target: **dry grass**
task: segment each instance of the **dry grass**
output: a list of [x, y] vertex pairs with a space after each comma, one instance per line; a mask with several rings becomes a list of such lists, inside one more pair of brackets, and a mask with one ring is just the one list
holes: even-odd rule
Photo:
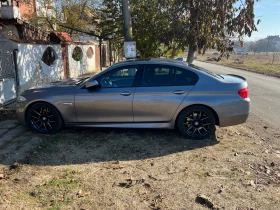
[[0, 181], [0, 209], [142, 209], [206, 209], [208, 208], [196, 202], [196, 196], [200, 193], [207, 195], [212, 199], [216, 209], [279, 209], [280, 203], [280, 149], [279, 145], [272, 144], [274, 140], [280, 137], [279, 132], [270, 128], [264, 129], [262, 124], [256, 124], [254, 119], [250, 119], [246, 125], [218, 129], [215, 136], [204, 141], [194, 141], [183, 139], [176, 131], [162, 130], [84, 129], [67, 129], [58, 134], [46, 137], [44, 142], [35, 150], [31, 152], [29, 157], [23, 164], [8, 166], [0, 166], [0, 175], [3, 170], [6, 177]]
[[198, 60], [212, 62], [216, 64], [218, 64], [246, 70], [268, 75], [280, 77], [280, 53], [275, 54], [274, 61], [272, 64], [273, 57], [273, 53], [264, 54], [260, 54], [238, 55], [232, 55], [228, 58], [230, 59], [224, 58], [219, 62], [213, 61], [212, 60], [212, 58], [219, 56], [214, 52], [206, 53], [205, 55], [201, 56], [198, 57]]

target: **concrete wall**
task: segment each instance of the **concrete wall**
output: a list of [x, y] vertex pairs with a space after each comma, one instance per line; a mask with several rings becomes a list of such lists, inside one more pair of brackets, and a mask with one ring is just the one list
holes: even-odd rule
[[[19, 83], [19, 94], [28, 88], [41, 86], [50, 82], [58, 80], [63, 78], [64, 73], [63, 72], [62, 60], [61, 47], [60, 45], [51, 45], [29, 44], [16, 43], [18, 51], [17, 56], [18, 77]], [[48, 46], [53, 48], [56, 54], [56, 59], [52, 65], [50, 66], [47, 65], [41, 60], [44, 52]]]
[[[75, 44], [67, 45], [67, 53], [69, 70], [69, 74], [70, 78], [74, 78], [84, 74], [95, 72], [98, 67], [96, 64], [96, 62], [97, 64], [95, 55], [96, 53], [96, 49], [94, 44], [89, 45], [85, 45], [77, 44], [73, 43]], [[80, 47], [82, 51], [82, 57], [81, 61], [77, 61], [72, 58], [73, 51], [75, 47]], [[87, 51], [89, 47], [91, 47], [93, 51], [93, 56], [90, 58], [87, 57]]]

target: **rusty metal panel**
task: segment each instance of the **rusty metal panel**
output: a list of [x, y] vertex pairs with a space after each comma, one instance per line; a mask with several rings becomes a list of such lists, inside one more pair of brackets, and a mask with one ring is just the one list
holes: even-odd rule
[[12, 53], [6, 53], [0, 52], [0, 78], [16, 77], [15, 76], [15, 69], [13, 55]]

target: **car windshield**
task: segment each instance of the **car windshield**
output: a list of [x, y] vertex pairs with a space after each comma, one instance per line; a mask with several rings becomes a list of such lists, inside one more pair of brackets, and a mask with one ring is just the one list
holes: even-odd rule
[[89, 77], [81, 78], [76, 84], [76, 85], [80, 85], [80, 84], [84, 83], [84, 84], [94, 76], [96, 76], [104, 72], [102, 71], [99, 72]]
[[210, 71], [200, 67], [193, 64], [189, 64], [189, 66], [196, 69], [204, 72], [214, 77], [221, 79], [222, 78], [223, 80], [223, 77], [221, 75], [217, 74], [214, 73]]

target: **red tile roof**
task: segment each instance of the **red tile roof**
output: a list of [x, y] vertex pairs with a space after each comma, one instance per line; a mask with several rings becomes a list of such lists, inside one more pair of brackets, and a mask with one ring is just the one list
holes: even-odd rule
[[61, 42], [73, 42], [73, 41], [71, 37], [68, 33], [64, 32], [62, 32], [52, 31], [51, 34], [53, 33], [54, 34], [59, 38]]

